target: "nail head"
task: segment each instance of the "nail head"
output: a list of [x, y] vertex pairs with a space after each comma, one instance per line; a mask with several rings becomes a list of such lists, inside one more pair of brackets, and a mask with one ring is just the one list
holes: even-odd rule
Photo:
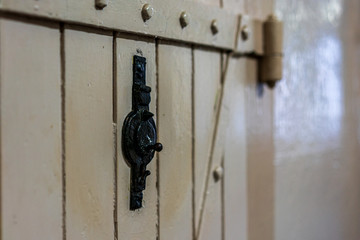
[[246, 41], [249, 37], [249, 30], [247, 26], [246, 25], [242, 27], [241, 32], [241, 36], [244, 41]]
[[180, 18], [180, 24], [182, 28], [185, 28], [188, 24], [189, 26], [190, 21], [190, 18], [188, 14], [184, 11], [184, 12], [181, 13]]
[[223, 175], [223, 168], [220, 166], [216, 168], [215, 169], [213, 173], [215, 181], [218, 181], [222, 179]]
[[107, 1], [105, 0], [96, 0], [95, 3], [95, 7], [100, 10], [101, 10], [107, 6]]
[[152, 6], [148, 4], [145, 4], [142, 9], [142, 17], [144, 21], [144, 22], [148, 20], [153, 16], [154, 10]]
[[215, 35], [219, 32], [219, 31], [217, 23], [217, 21], [218, 20], [214, 19], [211, 24], [211, 30], [214, 36]]

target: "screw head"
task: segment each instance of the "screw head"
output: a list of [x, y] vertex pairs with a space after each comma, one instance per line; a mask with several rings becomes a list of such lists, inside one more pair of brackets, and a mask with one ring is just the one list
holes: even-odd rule
[[148, 4], [145, 4], [143, 7], [141, 12], [142, 16], [142, 17], [144, 21], [145, 22], [151, 18], [153, 16], [154, 10], [152, 6]]
[[188, 24], [189, 26], [190, 20], [190, 18], [188, 14], [184, 11], [183, 11], [180, 16], [180, 24], [182, 28], [185, 28]]
[[219, 32], [219, 31], [217, 23], [217, 21], [215, 18], [213, 21], [212, 19], [211, 26], [211, 30], [214, 36], [215, 35]]
[[246, 25], [242, 27], [241, 32], [241, 36], [244, 42], [245, 41], [249, 38], [249, 33], [250, 35], [248, 27]]
[[223, 175], [223, 168], [220, 166], [218, 166], [218, 168], [217, 166], [213, 172], [213, 175], [216, 182], [222, 179]]

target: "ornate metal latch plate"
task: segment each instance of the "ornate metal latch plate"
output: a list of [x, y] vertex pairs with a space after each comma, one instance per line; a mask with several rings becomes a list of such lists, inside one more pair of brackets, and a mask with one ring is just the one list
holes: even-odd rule
[[135, 55], [133, 59], [133, 76], [132, 99], [132, 111], [129, 113], [124, 121], [122, 132], [122, 147], [123, 153], [127, 161], [131, 168], [130, 206], [130, 210], [135, 210], [142, 207], [143, 191], [146, 185], [146, 178], [151, 172], [145, 168], [154, 157], [155, 151], [162, 151], [162, 143], [156, 143], [157, 137], [156, 126], [153, 118], [154, 114], [149, 111], [149, 106], [151, 99], [150, 94], [151, 90], [150, 86], [146, 86], [146, 58]]

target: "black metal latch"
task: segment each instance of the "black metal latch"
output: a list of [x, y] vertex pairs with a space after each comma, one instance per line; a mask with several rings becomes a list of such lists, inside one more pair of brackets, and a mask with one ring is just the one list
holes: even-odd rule
[[149, 111], [149, 106], [151, 99], [150, 94], [151, 90], [150, 86], [146, 86], [146, 58], [135, 55], [133, 59], [133, 76], [132, 99], [132, 111], [129, 113], [124, 121], [122, 132], [122, 147], [124, 155], [131, 168], [130, 206], [130, 210], [135, 210], [142, 207], [143, 191], [146, 185], [146, 177], [150, 175], [150, 171], [145, 169], [148, 163], [152, 160], [156, 151], [158, 152], [162, 150], [162, 143], [156, 143], [157, 137], [156, 126], [153, 118], [154, 114]]

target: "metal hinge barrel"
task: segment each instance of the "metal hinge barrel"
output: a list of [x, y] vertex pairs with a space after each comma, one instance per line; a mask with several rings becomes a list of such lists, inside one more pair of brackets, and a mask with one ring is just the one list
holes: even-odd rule
[[271, 88], [275, 86], [276, 82], [282, 79], [283, 57], [283, 23], [277, 19], [277, 17], [271, 14], [264, 23], [263, 27], [264, 47], [264, 53], [260, 61], [260, 80], [265, 83]]

